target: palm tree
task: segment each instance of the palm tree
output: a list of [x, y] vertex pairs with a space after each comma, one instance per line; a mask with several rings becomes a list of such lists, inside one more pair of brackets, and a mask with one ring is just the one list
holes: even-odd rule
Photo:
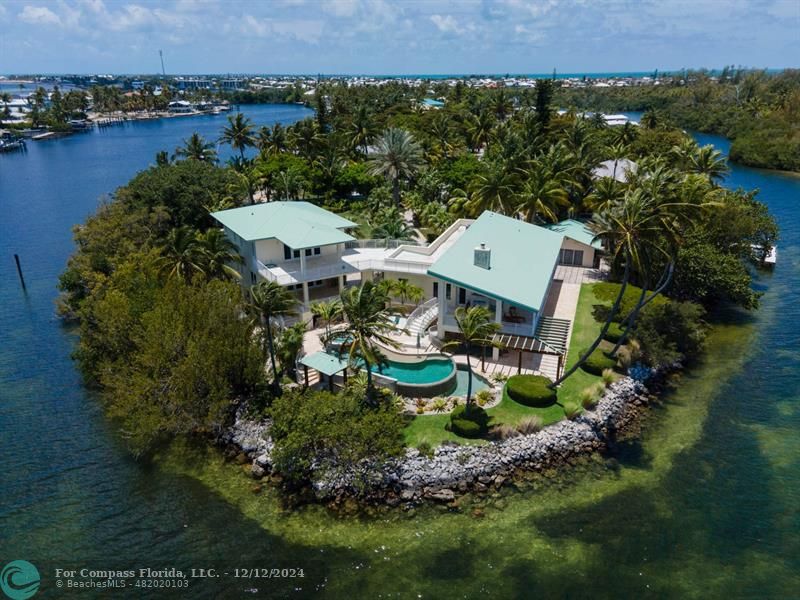
[[243, 259], [239, 253], [236, 245], [230, 240], [225, 235], [220, 229], [212, 228], [196, 237], [196, 246], [199, 256], [198, 261], [202, 264], [202, 269], [208, 279], [216, 278], [225, 279], [241, 279], [241, 274], [230, 264], [243, 264]]
[[324, 139], [316, 119], [305, 119], [295, 124], [289, 128], [288, 133], [289, 142], [296, 150], [298, 155], [308, 160], [312, 160], [316, 151]]
[[272, 317], [296, 315], [297, 300], [288, 289], [273, 281], [263, 280], [249, 289], [250, 301], [248, 307], [249, 312], [258, 320], [261, 326], [263, 344], [262, 349], [265, 358], [269, 352], [274, 377], [273, 390], [277, 395], [280, 391], [279, 375], [276, 363], [272, 326]]
[[342, 304], [340, 299], [333, 299], [335, 300], [316, 302], [312, 303], [310, 307], [311, 313], [316, 317], [324, 321], [325, 326], [324, 343], [331, 339], [331, 325], [337, 322], [342, 316]]
[[376, 142], [376, 150], [369, 160], [369, 171], [371, 175], [382, 176], [391, 182], [393, 199], [396, 207], [400, 208], [400, 182], [413, 177], [423, 165], [423, 150], [410, 133], [404, 129], [391, 128], [386, 130]]
[[175, 149], [175, 156], [191, 160], [196, 160], [213, 164], [217, 162], [217, 154], [214, 148], [214, 144], [205, 141], [199, 134], [194, 132], [188, 140], [184, 140], [184, 146]]
[[484, 109], [474, 115], [470, 115], [467, 124], [467, 130], [469, 137], [469, 143], [471, 148], [476, 151], [489, 143], [493, 135], [494, 123], [494, 117], [489, 111]]
[[375, 136], [375, 132], [369, 110], [366, 104], [360, 104], [352, 117], [349, 130], [350, 132], [350, 142], [353, 149], [360, 151], [366, 156], [369, 144]]
[[494, 336], [500, 331], [501, 325], [495, 321], [490, 311], [485, 306], [474, 306], [467, 308], [460, 305], [456, 310], [454, 316], [462, 338], [461, 341], [448, 342], [445, 347], [463, 344], [465, 348], [468, 378], [466, 401], [467, 409], [469, 409], [471, 400], [473, 373], [470, 360], [472, 349], [478, 346], [490, 346], [499, 347], [498, 343], [494, 340]]
[[483, 172], [476, 177], [473, 184], [478, 205], [469, 207], [474, 214], [479, 214], [486, 210], [490, 210], [504, 214], [510, 214], [513, 210], [513, 200], [516, 195], [516, 188], [518, 181], [517, 174], [508, 169], [504, 165], [497, 162], [488, 162]]
[[604, 177], [594, 182], [593, 188], [589, 195], [585, 198], [584, 207], [593, 213], [604, 212], [612, 205], [620, 201], [624, 193], [624, 189], [621, 184], [614, 179], [609, 177]]
[[405, 220], [402, 214], [397, 208], [393, 207], [390, 209], [381, 211], [376, 218], [376, 222], [373, 226], [372, 236], [376, 238], [400, 240], [410, 240], [414, 239], [415, 235], [414, 229]]
[[197, 233], [188, 226], [182, 226], [173, 229], [168, 233], [165, 244], [161, 251], [159, 262], [160, 270], [169, 277], [179, 277], [188, 283], [196, 273], [203, 273], [202, 263], [197, 243]]
[[647, 247], [656, 244], [662, 231], [662, 222], [653, 199], [644, 194], [641, 189], [627, 192], [621, 203], [602, 213], [595, 214], [590, 226], [594, 230], [596, 237], [605, 240], [613, 261], [621, 260], [624, 265], [624, 271], [619, 291], [598, 336], [590, 346], [566, 372], [551, 385], [555, 387], [572, 375], [583, 364], [599, 345], [618, 312], [633, 269], [642, 266], [650, 255]]
[[255, 146], [255, 139], [253, 135], [253, 127], [250, 119], [245, 117], [242, 113], [238, 113], [234, 116], [228, 116], [228, 125], [223, 130], [220, 140], [221, 143], [229, 144], [233, 149], [239, 151], [240, 159], [244, 161], [244, 153], [247, 148]]
[[449, 115], [445, 113], [441, 113], [431, 122], [429, 133], [434, 140], [438, 149], [441, 153], [443, 158], [447, 159], [454, 148], [451, 138], [451, 119]]
[[296, 363], [298, 356], [303, 348], [304, 337], [306, 330], [307, 322], [301, 321], [283, 329], [277, 341], [277, 345], [276, 352], [280, 361], [281, 369], [285, 374], [293, 380], [296, 380]]
[[516, 210], [522, 213], [527, 222], [532, 223], [541, 217], [552, 222], [557, 222], [559, 209], [569, 203], [567, 192], [556, 177], [539, 163], [534, 162], [529, 169], [523, 172], [523, 183], [516, 197], [517, 206]]
[[269, 141], [261, 151], [264, 152], [268, 155], [281, 153], [287, 151], [289, 146], [286, 129], [279, 123], [275, 123], [272, 128], [269, 135]]
[[404, 305], [406, 300], [409, 299], [413, 302], [418, 302], [424, 295], [422, 288], [411, 283], [406, 279], [398, 279], [392, 281], [389, 287], [391, 293], [399, 298], [402, 305]]
[[271, 136], [271, 132], [270, 128], [266, 126], [262, 126], [258, 131], [256, 138], [256, 146], [261, 154], [265, 156], [267, 155], [272, 141]]
[[384, 363], [385, 359], [377, 343], [394, 348], [399, 346], [390, 335], [397, 330], [390, 313], [386, 308], [387, 297], [385, 292], [372, 282], [368, 281], [359, 286], [345, 289], [341, 294], [342, 311], [346, 322], [340, 333], [349, 340], [349, 359], [352, 364], [362, 363], [367, 378], [366, 403], [375, 406], [375, 391], [372, 378], [372, 368]]
[[711, 145], [706, 145], [696, 150], [689, 158], [688, 172], [704, 175], [713, 183], [723, 178], [729, 170], [722, 154]]

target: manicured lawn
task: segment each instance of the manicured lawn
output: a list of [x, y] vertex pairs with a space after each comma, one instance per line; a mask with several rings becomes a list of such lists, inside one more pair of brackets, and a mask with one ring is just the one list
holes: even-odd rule
[[[503, 389], [503, 398], [499, 404], [487, 411], [495, 425], [503, 423], [513, 425], [528, 416], [539, 416], [545, 425], [556, 422], [564, 418], [562, 406], [564, 402], [572, 400], [578, 403], [581, 391], [602, 379], [579, 369], [563, 383], [558, 392], [558, 404], [544, 408], [527, 407], [509, 398]], [[600, 324], [595, 321], [592, 312], [593, 306], [599, 303], [592, 292], [594, 284], [586, 284], [581, 287], [567, 360], [567, 368], [577, 361], [581, 352], [590, 345], [599, 331]], [[425, 442], [433, 447], [449, 440], [465, 444], [486, 443], [482, 440], [467, 440], [449, 432], [444, 429], [449, 420], [449, 414], [414, 416], [404, 431], [407, 445], [416, 447]]]

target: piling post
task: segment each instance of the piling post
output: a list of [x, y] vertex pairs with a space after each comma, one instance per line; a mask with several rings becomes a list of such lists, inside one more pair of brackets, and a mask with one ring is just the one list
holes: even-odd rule
[[23, 291], [27, 291], [25, 282], [18, 254], [14, 253], [14, 257], [18, 274], [22, 287]]

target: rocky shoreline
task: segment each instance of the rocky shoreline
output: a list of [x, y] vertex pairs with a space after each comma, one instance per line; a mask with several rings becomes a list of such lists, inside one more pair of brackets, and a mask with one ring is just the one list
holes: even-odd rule
[[[367, 503], [388, 505], [415, 504], [424, 501], [450, 502], [460, 495], [472, 492], [483, 492], [511, 481], [517, 471], [542, 471], [568, 464], [583, 455], [599, 452], [613, 445], [618, 435], [628, 430], [637, 422], [642, 409], [649, 405], [653, 393], [645, 384], [630, 377], [626, 377], [610, 385], [595, 407], [572, 420], [561, 421], [533, 434], [520, 436], [479, 446], [444, 444], [434, 450], [432, 456], [426, 456], [413, 448], [407, 449], [404, 456], [390, 460], [377, 467], [363, 466], [359, 473], [344, 474], [335, 479], [315, 483], [314, 491], [318, 501], [329, 502], [357, 496]], [[243, 454], [251, 464], [251, 474], [257, 480], [271, 473], [271, 452], [274, 444], [269, 436], [270, 420], [249, 421], [241, 408], [237, 413], [234, 425], [223, 434], [219, 441], [234, 454]], [[650, 389], [657, 378], [650, 378]]]

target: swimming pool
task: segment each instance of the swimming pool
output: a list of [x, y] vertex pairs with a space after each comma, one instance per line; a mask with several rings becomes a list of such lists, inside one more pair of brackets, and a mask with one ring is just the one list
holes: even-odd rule
[[451, 359], [444, 358], [430, 358], [417, 362], [398, 362], [390, 360], [383, 368], [373, 367], [372, 371], [404, 383], [419, 384], [434, 383], [443, 380], [453, 373], [455, 367]]

